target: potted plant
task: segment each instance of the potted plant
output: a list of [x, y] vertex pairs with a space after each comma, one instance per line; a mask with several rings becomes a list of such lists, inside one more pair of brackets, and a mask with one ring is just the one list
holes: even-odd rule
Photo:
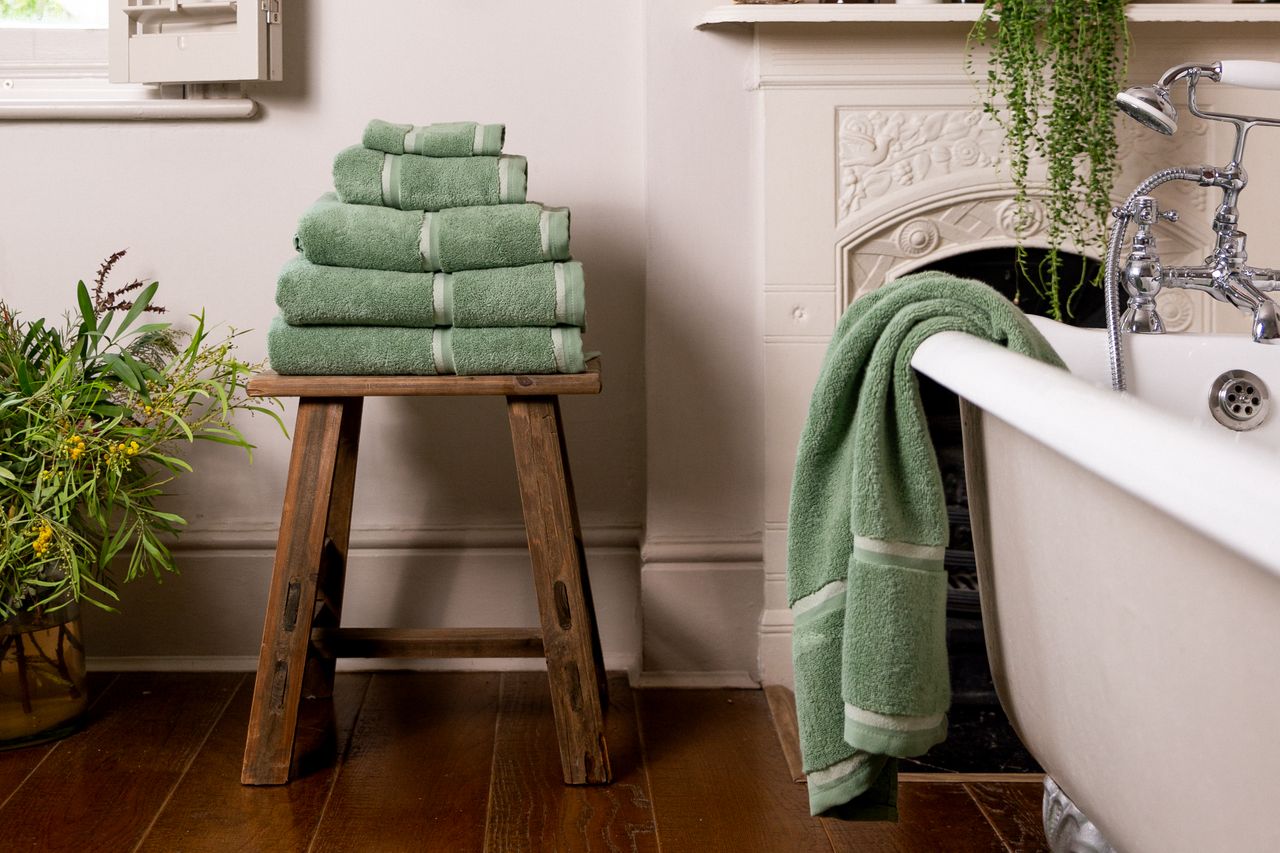
[[[1038, 276], [1022, 270], [1029, 280], [1040, 283], [1051, 316], [1060, 321], [1070, 310], [1070, 298], [1085, 281], [1072, 282], [1068, 291], [1061, 280], [1060, 252], [1069, 245], [1079, 250], [1094, 249], [1099, 257], [1104, 252], [1112, 188], [1116, 171], [1115, 96], [1124, 86], [1128, 39], [1123, 0], [987, 0], [970, 36], [970, 46], [986, 45], [989, 49], [984, 108], [1005, 130], [1005, 144], [1019, 215], [1027, 219], [1033, 190], [1044, 199], [1048, 252]], [[1042, 187], [1033, 185], [1030, 166], [1035, 157], [1043, 158], [1046, 171]], [[1026, 264], [1019, 245], [1019, 264]]]
[[123, 251], [105, 260], [91, 289], [79, 282], [76, 309], [60, 329], [41, 319], [27, 322], [0, 302], [0, 746], [43, 741], [73, 731], [87, 704], [78, 609], [83, 602], [112, 610], [119, 582], [178, 571], [167, 542], [186, 522], [158, 505], [172, 479], [192, 468], [180, 457], [181, 444], [203, 439], [252, 450], [232, 419], [238, 411], [262, 412], [280, 422], [275, 410], [248, 403], [242, 392], [245, 379], [256, 367], [235, 357], [235, 331], [215, 338], [199, 314], [191, 332], [181, 332], [168, 322], [144, 322], [144, 315], [165, 312], [152, 302], [159, 284], [136, 281], [111, 290], [106, 282]]

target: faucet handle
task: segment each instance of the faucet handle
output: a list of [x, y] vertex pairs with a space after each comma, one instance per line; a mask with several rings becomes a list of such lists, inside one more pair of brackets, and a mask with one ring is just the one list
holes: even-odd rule
[[1170, 209], [1171, 210], [1159, 211], [1159, 217], [1167, 222], [1174, 223], [1178, 222], [1180, 217], [1176, 210]]

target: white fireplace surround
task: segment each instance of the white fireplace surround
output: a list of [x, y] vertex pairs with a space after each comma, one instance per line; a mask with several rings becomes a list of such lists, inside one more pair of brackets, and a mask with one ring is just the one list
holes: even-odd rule
[[[1003, 161], [1001, 129], [979, 109], [979, 87], [965, 67], [966, 35], [976, 12], [970, 7], [823, 7], [719, 7], [703, 21], [755, 20], [755, 64], [751, 84], [758, 94], [763, 176], [763, 269], [758, 285], [764, 301], [765, 496], [764, 505], [764, 608], [759, 627], [760, 675], [765, 683], [791, 683], [790, 617], [785, 584], [787, 512], [795, 448], [826, 345], [841, 313], [852, 300], [896, 277], [949, 256], [987, 248], [1045, 244], [1044, 216], [1038, 202], [1020, 219]], [[1175, 62], [1229, 57], [1274, 59], [1280, 16], [1263, 11], [1264, 23], [1192, 24], [1187, 19], [1247, 16], [1236, 7], [1187, 7], [1182, 22], [1132, 23], [1131, 78], [1147, 82]], [[1122, 172], [1115, 191], [1122, 197], [1141, 177], [1163, 166], [1221, 161], [1224, 138], [1189, 116], [1174, 138], [1162, 137], [1127, 121], [1119, 126]], [[1195, 188], [1172, 187], [1163, 201], [1181, 211], [1182, 221], [1159, 230], [1160, 250], [1167, 263], [1188, 263], [1204, 253], [1210, 196]], [[1173, 330], [1213, 331], [1240, 328], [1240, 319], [1197, 296], [1178, 291], [1162, 295], [1162, 314]], [[1254, 138], [1253, 180], [1261, 184], [1274, 169], [1257, 156], [1264, 140]], [[1206, 91], [1232, 105], [1230, 95]], [[1255, 260], [1266, 262], [1258, 245]]]

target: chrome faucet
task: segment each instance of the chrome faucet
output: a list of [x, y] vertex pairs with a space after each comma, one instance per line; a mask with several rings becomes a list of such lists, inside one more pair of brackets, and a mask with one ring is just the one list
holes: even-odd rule
[[[1107, 250], [1104, 280], [1113, 383], [1116, 390], [1125, 390], [1122, 333], [1160, 334], [1165, 331], [1154, 297], [1165, 287], [1199, 290], [1250, 314], [1252, 339], [1261, 343], [1280, 339], [1280, 320], [1275, 302], [1265, 293], [1280, 290], [1280, 270], [1247, 266], [1246, 234], [1239, 229], [1238, 199], [1249, 179], [1241, 163], [1249, 130], [1257, 126], [1280, 126], [1280, 119], [1210, 112], [1199, 107], [1196, 96], [1197, 84], [1205, 79], [1223, 84], [1265, 89], [1280, 89], [1280, 63], [1243, 60], [1226, 60], [1208, 64], [1183, 64], [1170, 69], [1151, 87], [1134, 87], [1118, 94], [1117, 103], [1124, 112], [1150, 128], [1170, 136], [1177, 128], [1177, 112], [1170, 101], [1169, 88], [1180, 79], [1187, 79], [1190, 113], [1200, 118], [1231, 123], [1236, 131], [1232, 160], [1223, 167], [1203, 165], [1165, 169], [1142, 181], [1125, 202], [1112, 211], [1114, 219]], [[1163, 183], [1180, 179], [1222, 191], [1222, 200], [1213, 217], [1214, 247], [1201, 266], [1163, 267], [1157, 254], [1154, 227], [1159, 221], [1177, 221], [1177, 211], [1161, 211], [1150, 192]], [[1127, 259], [1121, 262], [1124, 240], [1131, 223], [1137, 225]], [[1119, 313], [1119, 284], [1130, 294], [1126, 311]]]

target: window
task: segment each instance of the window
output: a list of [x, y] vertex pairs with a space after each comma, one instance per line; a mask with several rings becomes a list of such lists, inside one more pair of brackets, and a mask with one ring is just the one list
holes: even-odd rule
[[0, 0], [0, 28], [51, 28], [102, 30], [107, 28], [107, 3], [103, 0]]
[[0, 120], [77, 119], [248, 118], [256, 113], [256, 104], [244, 95], [240, 81], [281, 79], [281, 0], [24, 0], [0, 0]]

